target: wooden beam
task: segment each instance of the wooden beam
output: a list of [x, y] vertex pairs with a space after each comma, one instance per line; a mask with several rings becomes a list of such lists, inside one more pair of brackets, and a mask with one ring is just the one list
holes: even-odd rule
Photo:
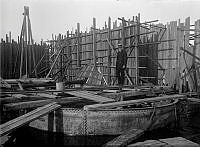
[[41, 97], [37, 96], [25, 96], [20, 98], [14, 97], [9, 97], [1, 98], [0, 101], [1, 106], [3, 104], [10, 103], [14, 103], [26, 101], [34, 101], [48, 99], [48, 98]]
[[77, 97], [79, 97], [91, 100], [99, 103], [112, 102], [115, 100], [101, 96], [92, 94], [86, 91], [71, 91], [69, 92], [64, 92], [72, 95], [73, 95]]
[[93, 63], [96, 68], [97, 59], [96, 56], [97, 58], [96, 47], [97, 49], [96, 38], [96, 20], [97, 19], [93, 18]]
[[[108, 64], [107, 62], [108, 68], [107, 67], [108, 74], [108, 85], [111, 85], [111, 46], [109, 43], [108, 52]], [[108, 44], [111, 40], [110, 41], [111, 36], [111, 19], [109, 16], [108, 23]]]
[[34, 108], [49, 104], [49, 103], [53, 102], [52, 98], [51, 100], [44, 100], [30, 101], [22, 102], [14, 103], [4, 104], [4, 109], [7, 111], [14, 110], [18, 110], [25, 109]]
[[159, 49], [158, 52], [163, 51], [173, 50], [173, 48], [169, 48], [165, 49]]
[[38, 100], [32, 101], [18, 102], [6, 104], [4, 104], [4, 107], [6, 111], [15, 110], [28, 109], [32, 108], [30, 109], [43, 106], [53, 102], [57, 102], [59, 104], [65, 104], [81, 100], [81, 98], [75, 97], [68, 97], [66, 98], [60, 98], [54, 99]]
[[80, 40], [81, 42], [80, 33], [80, 23], [77, 23], [77, 66], [80, 67], [81, 67], [81, 43]]
[[14, 130], [15, 130], [21, 126], [27, 124], [32, 121], [35, 120], [40, 117], [57, 109], [61, 107], [61, 106], [57, 104], [54, 102], [52, 103], [51, 103], [42, 107], [38, 108], [37, 109], [30, 112], [26, 114], [16, 118], [1, 125], [0, 126], [0, 136], [6, 135], [7, 134], [13, 131]]
[[140, 129], [131, 129], [127, 131], [126, 132], [110, 141], [103, 146], [106, 147], [116, 147], [125, 146], [129, 144], [131, 142], [137, 139], [144, 134], [144, 130]]
[[198, 61], [200, 61], [200, 57], [195, 56], [194, 54], [187, 50], [183, 48], [180, 48], [180, 50], [182, 50], [194, 58]]
[[122, 39], [121, 43], [122, 45], [122, 49], [125, 50], [125, 42], [126, 44], [125, 39], [125, 25], [126, 27], [125, 23], [126, 25], [124, 17], [122, 17], [122, 28], [121, 32], [122, 30], [121, 35], [122, 33], [122, 38], [120, 39]]
[[140, 14], [138, 14], [136, 21], [137, 25], [136, 28], [136, 32], [134, 33], [136, 33], [135, 48], [135, 57], [136, 55], [135, 61], [136, 71], [135, 69], [136, 73], [136, 80], [135, 78], [136, 82], [135, 84], [138, 85], [139, 83], [139, 67], [138, 69], [139, 65], [139, 57], [138, 59], [139, 53], [139, 46], [138, 46], [140, 39], [140, 35], [139, 37], [140, 31]]
[[61, 48], [58, 53], [49, 71], [47, 75], [46, 74], [46, 78], [48, 78], [52, 71], [54, 66], [55, 66], [56, 62], [57, 61], [59, 56], [60, 56], [61, 53], [63, 48]]
[[84, 110], [88, 110], [103, 109], [109, 109], [115, 107], [119, 107], [131, 105], [136, 103], [147, 102], [151, 102], [164, 100], [173, 99], [182, 99], [187, 97], [184, 95], [165, 95], [167, 96], [157, 97], [151, 98], [139, 99], [135, 100], [123, 101], [110, 103], [104, 104], [100, 104], [88, 105], [84, 106]]
[[[101, 95], [105, 97], [107, 97], [113, 99], [117, 99], [119, 97], [124, 97], [122, 98], [127, 97], [140, 96], [144, 96], [148, 93], [147, 92], [141, 91], [130, 90], [128, 91], [123, 91], [119, 93], [102, 93]], [[119, 87], [118, 88], [119, 90]]]

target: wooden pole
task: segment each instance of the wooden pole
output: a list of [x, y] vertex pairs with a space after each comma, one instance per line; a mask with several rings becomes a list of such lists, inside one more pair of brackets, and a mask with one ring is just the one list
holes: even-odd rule
[[[60, 74], [57, 74], [60, 76], [58, 78], [59, 82], [62, 82], [63, 77], [62, 79], [63, 75], [63, 58], [64, 50], [61, 45], [61, 43], [59, 46], [61, 50], [61, 53], [59, 57], [60, 57], [60, 64], [58, 64], [60, 67]], [[63, 39], [62, 38], [60, 33], [59, 36], [59, 40]]]
[[179, 26], [179, 27], [177, 31], [177, 39], [178, 43], [177, 45], [177, 49], [179, 52], [179, 59], [178, 57], [179, 63], [179, 70], [178, 68], [179, 72], [179, 93], [181, 94], [183, 90], [182, 87], [183, 83], [184, 84], [182, 79], [181, 78], [183, 71], [185, 67], [183, 59], [183, 50], [182, 52], [181, 47], [183, 47], [184, 36], [184, 32], [181, 30], [184, 28], [184, 24], [182, 22], [181, 24], [179, 19]]
[[138, 69], [139, 65], [139, 57], [138, 59], [139, 53], [139, 46], [138, 46], [140, 38], [139, 36], [140, 32], [140, 14], [138, 14], [136, 21], [137, 25], [136, 29], [136, 33], [135, 48], [135, 58], [136, 56], [135, 60], [136, 72], [136, 83], [134, 84], [138, 85], [139, 83], [139, 67]]
[[12, 78], [13, 68], [13, 59], [12, 55], [13, 53], [12, 49], [12, 45], [11, 32], [9, 32], [9, 44], [10, 56], [9, 54], [10, 58], [9, 56], [10, 63], [9, 74], [9, 78]]
[[25, 30], [24, 32], [25, 28], [25, 14], [23, 14], [24, 16], [22, 27], [20, 38], [21, 48], [21, 54], [20, 67], [20, 79], [22, 77], [23, 71], [23, 62], [24, 54], [23, 56], [24, 52], [24, 34]]
[[125, 20], [123, 16], [122, 18], [122, 40], [121, 45], [122, 43], [122, 49], [125, 50]]
[[80, 23], [77, 23], [77, 67], [81, 67], [81, 52], [80, 39]]
[[26, 66], [25, 64], [26, 70], [26, 75], [28, 79], [28, 54], [27, 41], [27, 17], [26, 16], [28, 15], [28, 11], [27, 7], [24, 7], [24, 12], [25, 18], [24, 16], [25, 21], [24, 26], [25, 30], [24, 28], [24, 36], [25, 40], [24, 44], [25, 42], [24, 48], [25, 46], [25, 56]]
[[96, 68], [97, 57], [96, 59], [96, 46], [97, 48], [96, 43], [96, 20], [97, 19], [93, 18], [93, 63]]
[[[28, 27], [30, 38], [30, 44], [31, 48], [30, 52], [32, 52], [33, 63], [33, 67], [37, 66], [36, 65], [35, 52], [35, 51], [33, 47], [35, 47], [33, 45], [34, 43], [32, 35], [31, 24], [30, 19], [28, 14], [28, 23], [29, 27]], [[37, 78], [37, 68], [35, 71], [35, 75]]]
[[[108, 66], [107, 70], [108, 74], [108, 85], [111, 85], [111, 48], [109, 44], [108, 51]], [[111, 38], [111, 19], [109, 16], [108, 23], [108, 37], [109, 43], [111, 40], [110, 41]]]
[[[195, 55], [198, 57], [200, 57], [200, 32], [197, 30], [200, 30], [200, 19], [196, 21], [195, 24], [195, 37], [196, 35], [194, 43], [195, 52]], [[196, 75], [197, 81], [196, 79], [197, 88], [198, 98], [200, 98], [200, 69], [197, 69], [196, 73], [195, 71]], [[195, 61], [195, 63], [196, 63], [200, 63], [200, 60], [199, 62], [196, 58]], [[197, 65], [195, 64], [195, 69]]]

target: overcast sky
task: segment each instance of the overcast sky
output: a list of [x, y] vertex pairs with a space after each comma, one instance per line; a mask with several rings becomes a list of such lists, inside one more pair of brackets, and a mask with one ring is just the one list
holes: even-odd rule
[[127, 19], [131, 18], [139, 13], [140, 13], [141, 17], [141, 21], [145, 21], [154, 20], [158, 19], [161, 23], [165, 23], [173, 20], [177, 20], [180, 18], [183, 23], [186, 17], [190, 16], [193, 24], [194, 20], [200, 19], [200, 0], [0, 0], [0, 26], [1, 38], [5, 38], [5, 34], [11, 31], [14, 39], [16, 40], [18, 35], [20, 34], [23, 18], [22, 14], [24, 10], [23, 6], [29, 6], [30, 12], [30, 20], [31, 20], [33, 36], [34, 40], [38, 42], [42, 39], [44, 40], [51, 39], [51, 33], [56, 34], [61, 33], [65, 35], [67, 30], [75, 29], [78, 22], [80, 23], [82, 32], [86, 30], [86, 28], [90, 28], [92, 24], [92, 19], [94, 16], [97, 20], [97, 27], [102, 28], [110, 15], [112, 21], [116, 20], [119, 17], [124, 17]]

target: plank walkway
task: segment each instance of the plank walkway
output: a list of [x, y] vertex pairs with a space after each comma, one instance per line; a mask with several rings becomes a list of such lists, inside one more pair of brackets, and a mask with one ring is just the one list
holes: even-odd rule
[[130, 147], [137, 147], [141, 146], [146, 147], [144, 146], [152, 147], [156, 147], [154, 146], [159, 147], [199, 147], [200, 145], [196, 143], [186, 139], [182, 137], [173, 137], [175, 138], [170, 138], [155, 140], [147, 140], [143, 142], [138, 142], [127, 146]]
[[137, 103], [140, 103], [146, 101], [144, 102], [149, 102], [158, 101], [170, 99], [182, 99], [187, 97], [184, 95], [179, 95], [175, 94], [177, 95], [169, 95], [158, 97], [151, 98], [139, 99], [135, 100], [123, 101], [110, 103], [104, 104], [100, 104], [88, 105], [84, 106], [84, 110], [102, 109], [106, 108], [109, 109], [107, 108], [120, 107], [125, 106]]
[[87, 99], [100, 103], [113, 102], [114, 100], [113, 99], [101, 96], [92, 94], [87, 91], [71, 91], [67, 92], [64, 92], [74, 96], [83, 98]]
[[57, 102], [52, 102], [54, 103], [51, 103], [42, 107], [40, 107], [28, 113], [16, 118], [1, 125], [0, 126], [0, 136], [2, 136], [9, 133], [23, 125], [24, 125], [44, 115], [57, 109], [61, 107], [61, 106], [56, 103]]
[[125, 146], [134, 140], [137, 139], [144, 134], [144, 130], [140, 129], [132, 129], [128, 131], [127, 131], [121, 135], [116, 138], [115, 138], [104, 145], [104, 147], [114, 147]]

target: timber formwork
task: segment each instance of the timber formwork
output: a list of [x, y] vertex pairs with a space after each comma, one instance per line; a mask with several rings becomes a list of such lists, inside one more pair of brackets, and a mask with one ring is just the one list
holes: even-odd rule
[[[116, 84], [115, 70], [115, 66], [118, 43], [123, 44], [123, 49], [127, 51], [128, 58], [127, 65], [128, 73], [134, 85], [138, 85], [144, 82], [149, 82], [154, 84], [174, 86], [181, 89], [183, 78], [181, 78], [183, 72], [188, 73], [187, 80], [192, 90], [194, 86], [195, 76], [198, 76], [199, 70], [196, 70], [196, 74], [190, 72], [190, 68], [200, 61], [193, 60], [193, 57], [180, 49], [183, 48], [195, 55], [199, 57], [200, 56], [199, 35], [199, 26], [200, 20], [195, 21], [195, 25], [190, 25], [190, 17], [186, 18], [185, 22], [178, 21], [172, 21], [165, 25], [161, 24], [156, 20], [145, 22], [140, 22], [140, 15], [139, 15], [127, 20], [124, 17], [120, 18], [111, 25], [111, 18], [109, 17], [107, 22], [105, 22], [105, 27], [99, 30], [96, 26], [96, 19], [93, 17], [93, 24], [90, 30], [84, 32], [80, 31], [80, 25], [78, 22], [76, 31], [67, 31], [67, 35], [60, 35], [56, 36], [52, 35], [52, 40], [47, 42], [49, 43], [50, 59], [52, 68], [47, 76], [52, 76], [58, 73], [62, 76], [65, 75], [65, 78], [70, 81], [75, 79], [79, 70], [84, 66], [92, 64], [99, 68], [109, 85]], [[126, 80], [126, 84], [130, 84], [128, 78]]]

